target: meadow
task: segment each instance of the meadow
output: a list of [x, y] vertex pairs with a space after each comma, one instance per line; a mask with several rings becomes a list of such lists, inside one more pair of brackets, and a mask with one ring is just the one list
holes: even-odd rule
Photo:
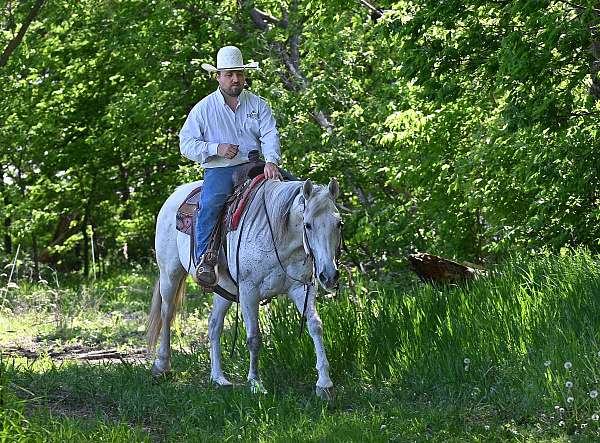
[[3, 290], [0, 302], [0, 442], [27, 441], [340, 441], [428, 441], [437, 442], [460, 441], [598, 441], [600, 437], [600, 343], [600, 259], [584, 250], [563, 251], [560, 255], [513, 256], [491, 269], [488, 276], [464, 285], [436, 286], [422, 284], [408, 273], [377, 281], [357, 273], [346, 274], [336, 297], [320, 297], [319, 310], [324, 323], [324, 336], [336, 388], [334, 400], [326, 404], [313, 395], [316, 376], [313, 345], [306, 331], [299, 337], [299, 316], [286, 299], [279, 299], [260, 310], [264, 344], [261, 354], [261, 367], [267, 395], [252, 395], [245, 385], [248, 358], [241, 328], [233, 358], [229, 356], [233, 339], [234, 309], [229, 313], [224, 334], [224, 370], [237, 385], [230, 390], [211, 387], [207, 333], [210, 298], [192, 285], [175, 326], [173, 372], [167, 377], [153, 381], [145, 355], [144, 330], [155, 270], [135, 267], [92, 282], [69, 281], [60, 275], [34, 285], [22, 280]]

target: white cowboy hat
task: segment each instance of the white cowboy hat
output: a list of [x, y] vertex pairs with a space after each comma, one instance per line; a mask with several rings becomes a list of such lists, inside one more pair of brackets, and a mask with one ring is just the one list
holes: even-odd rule
[[259, 65], [258, 62], [252, 62], [244, 65], [241, 50], [234, 46], [225, 46], [218, 51], [217, 56], [217, 67], [206, 63], [201, 64], [202, 68], [209, 72], [213, 72], [234, 70], [257, 69]]

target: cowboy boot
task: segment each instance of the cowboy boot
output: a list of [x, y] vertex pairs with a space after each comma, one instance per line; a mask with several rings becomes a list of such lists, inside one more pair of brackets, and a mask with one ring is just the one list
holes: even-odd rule
[[211, 251], [207, 251], [202, 257], [199, 264], [196, 269], [195, 278], [196, 282], [203, 287], [208, 288], [215, 287], [218, 281], [218, 277], [216, 269], [217, 259], [217, 255]]

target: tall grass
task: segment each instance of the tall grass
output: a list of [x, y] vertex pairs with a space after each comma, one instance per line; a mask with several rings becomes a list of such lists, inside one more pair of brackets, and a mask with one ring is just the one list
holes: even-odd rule
[[[409, 384], [423, 392], [462, 395], [476, 385], [482, 394], [490, 397], [503, 395], [508, 407], [512, 407], [516, 396], [523, 407], [537, 407], [543, 398], [552, 403], [560, 400], [556, 388], [567, 375], [560, 370], [567, 360], [580, 370], [587, 369], [586, 383], [592, 387], [598, 378], [593, 362], [600, 363], [598, 340], [600, 332], [600, 262], [586, 251], [578, 250], [567, 256], [514, 257], [488, 276], [464, 285], [441, 287], [428, 285], [402, 290], [366, 282], [355, 275], [354, 280], [368, 289], [355, 305], [347, 296], [338, 301], [325, 301], [318, 306], [324, 324], [325, 338], [334, 378], [346, 380], [363, 379], [373, 383]], [[266, 365], [278, 368], [273, 375], [307, 381], [315, 375], [312, 343], [308, 336], [298, 340], [298, 316], [289, 304], [279, 301], [271, 306], [266, 316], [269, 338]], [[548, 371], [558, 370], [550, 377]]]
[[[311, 440], [341, 441], [472, 440], [511, 437], [513, 431], [526, 432], [535, 441], [575, 432], [593, 438], [600, 436], [600, 395], [600, 260], [583, 249], [563, 255], [514, 256], [479, 280], [462, 285], [434, 286], [414, 282], [378, 283], [353, 273], [354, 288], [344, 288], [336, 299], [321, 298], [317, 307], [324, 323], [324, 338], [338, 395], [330, 409], [315, 401], [313, 391], [316, 378], [314, 347], [306, 330], [299, 338], [299, 314], [291, 302], [280, 298], [261, 311], [264, 346], [261, 352], [261, 371], [270, 395], [256, 398], [244, 390], [220, 391], [208, 388], [209, 364], [205, 338], [208, 297], [191, 293], [174, 333], [173, 378], [154, 386], [144, 365], [87, 365], [42, 361], [5, 367], [13, 382], [38, 396], [35, 415], [26, 414], [12, 391], [8, 429], [15, 435], [27, 432], [44, 433], [56, 441], [92, 440], [100, 434], [111, 440], [142, 441], [149, 435], [160, 440], [204, 440], [289, 441]], [[64, 339], [111, 345], [126, 339], [138, 347], [143, 341], [141, 329], [150, 298], [154, 274], [137, 272], [97, 283], [93, 288], [31, 288], [27, 294], [13, 293], [8, 305], [16, 314], [32, 306], [43, 315], [72, 318]], [[236, 358], [224, 357], [224, 368], [234, 381], [244, 381], [248, 360], [242, 321]], [[74, 418], [45, 416], [39, 405], [68, 404]], [[224, 350], [230, 351], [234, 315], [231, 311], [226, 324]], [[117, 322], [117, 310], [129, 313]], [[47, 330], [43, 337], [61, 337]], [[79, 319], [82, 315], [91, 318], [87, 324]], [[101, 333], [91, 331], [103, 324]]]

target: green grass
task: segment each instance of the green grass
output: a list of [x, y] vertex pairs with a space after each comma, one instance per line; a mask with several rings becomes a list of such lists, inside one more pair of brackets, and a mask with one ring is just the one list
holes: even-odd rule
[[[592, 399], [594, 390], [600, 390], [600, 262], [584, 250], [558, 256], [513, 257], [489, 276], [464, 286], [439, 287], [423, 286], [412, 281], [378, 284], [353, 274], [354, 287], [344, 287], [336, 300], [321, 299], [319, 306], [337, 396], [329, 405], [316, 399], [313, 392], [316, 376], [313, 345], [306, 332], [298, 338], [298, 314], [285, 299], [277, 300], [261, 313], [264, 344], [261, 354], [261, 372], [269, 394], [254, 397], [243, 385], [249, 359], [241, 337], [233, 360], [227, 355], [231, 346], [233, 315], [228, 316], [224, 338], [224, 368], [238, 386], [228, 391], [208, 385], [210, 371], [206, 335], [206, 323], [210, 298], [191, 290], [175, 330], [172, 375], [154, 384], [145, 361], [94, 363], [44, 356], [74, 346], [90, 349], [116, 348], [125, 354], [143, 348], [143, 326], [153, 284], [152, 273], [136, 270], [107, 278], [91, 286], [57, 288], [23, 284], [5, 294], [0, 321], [0, 347], [26, 347], [39, 353], [38, 359], [4, 356], [0, 365], [1, 441], [305, 441], [597, 441], [600, 436], [600, 421], [592, 419], [600, 410], [599, 396]], [[352, 303], [350, 292], [358, 293], [358, 303]]]

